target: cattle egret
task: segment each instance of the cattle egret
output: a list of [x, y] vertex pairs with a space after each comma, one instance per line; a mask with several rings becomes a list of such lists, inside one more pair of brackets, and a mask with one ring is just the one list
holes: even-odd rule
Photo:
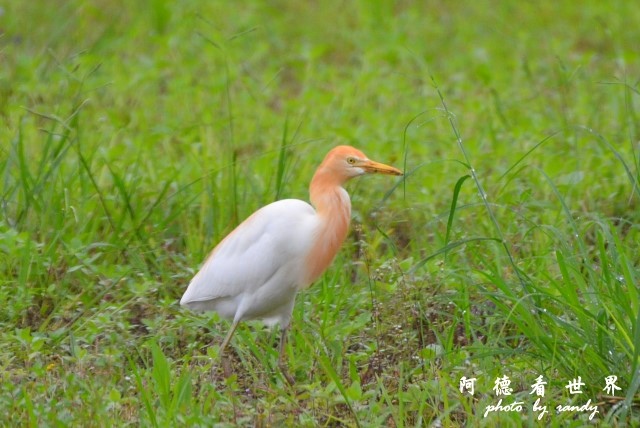
[[351, 205], [349, 196], [342, 185], [351, 178], [371, 173], [401, 176], [401, 171], [393, 167], [370, 160], [361, 151], [349, 146], [337, 146], [330, 151], [316, 171], [310, 183], [310, 204], [296, 199], [279, 200], [256, 211], [227, 236], [215, 247], [189, 285], [180, 302], [182, 306], [198, 311], [214, 311], [224, 318], [232, 320], [231, 326], [218, 352], [222, 355], [239, 323], [246, 320], [259, 319], [269, 326], [279, 324], [281, 330], [278, 365], [287, 381], [293, 383], [284, 363], [284, 347], [297, 292], [310, 286], [330, 265], [347, 234], [350, 221]]

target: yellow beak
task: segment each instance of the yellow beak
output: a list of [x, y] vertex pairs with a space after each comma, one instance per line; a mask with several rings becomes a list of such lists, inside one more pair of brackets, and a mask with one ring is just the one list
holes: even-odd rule
[[356, 165], [364, 170], [368, 173], [378, 173], [388, 175], [394, 175], [398, 176], [403, 175], [403, 172], [394, 167], [384, 164], [370, 160], [365, 160], [360, 162]]

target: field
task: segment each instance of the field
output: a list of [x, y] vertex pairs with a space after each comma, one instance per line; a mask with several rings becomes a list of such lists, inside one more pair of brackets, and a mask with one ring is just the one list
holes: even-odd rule
[[[640, 8], [632, 1], [539, 2], [390, 1], [116, 1], [3, 1], [0, 17], [0, 426], [363, 426], [628, 426], [640, 424]], [[235, 374], [225, 379], [217, 354], [230, 323], [213, 314], [195, 314], [179, 307], [178, 300], [210, 249], [257, 208], [284, 197], [308, 200], [309, 179], [328, 150], [339, 143], [356, 146], [371, 158], [403, 169], [404, 177], [363, 177], [347, 184], [354, 208], [350, 234], [332, 266], [314, 286], [298, 295], [285, 356], [296, 383], [289, 387], [277, 367], [277, 333], [256, 322], [241, 324], [227, 354]]]

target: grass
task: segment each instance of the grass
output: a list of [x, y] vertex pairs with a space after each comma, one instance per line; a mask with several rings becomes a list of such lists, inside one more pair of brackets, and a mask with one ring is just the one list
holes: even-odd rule
[[[223, 426], [246, 425], [269, 426], [623, 426], [639, 424], [640, 262], [640, 123], [638, 117], [640, 62], [637, 44], [640, 13], [632, 2], [587, 2], [578, 7], [560, 2], [476, 2], [247, 2], [241, 6], [217, 2], [155, 0], [138, 4], [106, 2], [9, 2], [0, 17], [0, 299], [4, 303], [0, 318], [0, 423], [4, 426]], [[254, 322], [240, 326], [231, 344], [234, 377], [223, 378], [216, 355], [229, 324], [213, 315], [193, 315], [176, 304], [192, 275], [214, 244], [258, 207], [288, 196], [307, 200], [308, 180], [329, 147], [353, 143], [375, 159], [400, 167], [407, 173], [398, 181], [374, 177], [348, 184], [354, 208], [351, 234], [332, 267], [312, 288], [298, 295], [286, 354], [297, 385], [289, 388], [277, 369], [277, 334]], [[530, 388], [540, 375], [548, 383], [541, 402], [549, 412], [539, 421]], [[599, 411], [590, 422], [588, 411], [555, 412], [558, 405], [582, 406], [589, 400]], [[500, 397], [493, 391], [497, 377], [509, 376], [513, 395]], [[522, 411], [484, 412], [502, 398], [502, 405], [523, 401]], [[476, 378], [474, 395], [458, 390], [461, 377]], [[580, 376], [583, 394], [570, 395], [566, 383]], [[617, 375], [615, 396], [604, 390], [606, 376]]]

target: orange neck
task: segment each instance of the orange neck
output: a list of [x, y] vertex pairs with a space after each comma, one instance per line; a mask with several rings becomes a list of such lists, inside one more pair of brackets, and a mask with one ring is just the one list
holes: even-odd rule
[[309, 284], [318, 278], [326, 269], [330, 265], [347, 235], [351, 216], [351, 206], [348, 194], [341, 186], [343, 181], [331, 171], [321, 166], [316, 172], [311, 182], [310, 189], [311, 201], [315, 208], [319, 221], [314, 243], [309, 254], [307, 262], [308, 269], [306, 281]]

